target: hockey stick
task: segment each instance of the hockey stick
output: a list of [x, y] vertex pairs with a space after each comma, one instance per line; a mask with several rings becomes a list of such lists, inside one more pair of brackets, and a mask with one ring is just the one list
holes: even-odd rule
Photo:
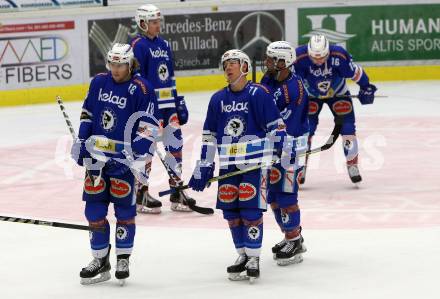
[[[297, 157], [308, 156], [308, 155], [324, 151], [332, 147], [335, 143], [341, 132], [342, 127], [343, 123], [343, 116], [339, 116], [335, 118], [335, 125], [327, 141], [323, 146], [313, 149], [309, 150], [303, 153], [298, 154]], [[279, 162], [278, 160], [274, 160], [268, 165], [259, 164], [245, 169], [227, 173], [223, 175], [214, 177], [209, 180], [208, 179], [208, 183], [212, 183], [221, 180], [234, 176], [239, 175], [255, 170], [259, 169], [266, 166], [270, 166]], [[165, 195], [169, 194], [177, 190], [184, 190], [189, 188], [188, 184], [171, 189], [159, 192], [159, 196], [161, 197]]]
[[89, 226], [73, 224], [68, 223], [54, 222], [42, 220], [33, 219], [29, 219], [16, 217], [4, 216], [0, 216], [0, 221], [14, 222], [21, 223], [39, 225], [49, 226], [56, 227], [72, 229], [81, 230], [94, 231], [103, 232], [105, 228], [93, 228]]
[[[77, 139], [76, 138], [76, 135], [69, 117], [66, 112], [65, 109], [65, 107], [62, 100], [60, 96], [56, 96], [56, 99], [59, 105], [60, 109], [63, 114], [65, 121], [70, 132], [72, 136], [73, 140]], [[86, 173], [87, 175], [90, 179], [93, 186], [95, 187], [99, 184], [101, 175], [101, 171], [100, 173], [97, 180], [95, 182], [95, 180], [89, 169], [86, 168]]]
[[[174, 188], [170, 189], [174, 191], [179, 191], [182, 196], [190, 209], [201, 214], [208, 215], [214, 214], [214, 210], [212, 208], [202, 207], [196, 205], [194, 200], [190, 200], [183, 191], [180, 187]], [[168, 174], [171, 179], [175, 180], [178, 184], [182, 184], [183, 186], [183, 182], [181, 179], [170, 166], [166, 163], [164, 158], [161, 153], [157, 150], [156, 149], [156, 153], [157, 153], [160, 160], [166, 169]]]
[[[310, 96], [308, 97], [310, 101], [311, 100], [326, 100], [336, 98], [359, 98], [359, 96], [357, 95], [335, 95], [333, 96], [316, 97]], [[376, 95], [375, 98], [388, 98], [388, 96], [382, 95]]]

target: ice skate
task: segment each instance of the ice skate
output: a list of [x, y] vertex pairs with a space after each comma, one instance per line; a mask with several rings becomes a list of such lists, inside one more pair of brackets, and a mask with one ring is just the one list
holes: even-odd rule
[[129, 277], [129, 255], [121, 255], [117, 257], [117, 264], [116, 269], [115, 276], [119, 281], [119, 283], [122, 287], [125, 283], [125, 279]]
[[250, 257], [249, 256], [248, 261], [245, 266], [246, 268], [246, 274], [248, 278], [250, 283], [253, 284], [256, 279], [259, 278], [260, 274], [259, 265], [259, 257]]
[[284, 238], [283, 240], [276, 244], [272, 247], [273, 259], [276, 260], [277, 260], [276, 254], [281, 251], [281, 250], [287, 243], [287, 242]]
[[[185, 205], [185, 200], [182, 195], [183, 191], [176, 191], [170, 195], [171, 209], [172, 211], [181, 212], [192, 212], [192, 210], [186, 203]], [[186, 196], [187, 200], [190, 200], [195, 202], [194, 199], [193, 199], [188, 196]]]
[[246, 269], [246, 264], [248, 261], [248, 257], [244, 254], [240, 254], [234, 264], [228, 267], [227, 268], [227, 272], [229, 275], [228, 279], [232, 281], [236, 281], [247, 280], [248, 279], [247, 275], [243, 274], [242, 273], [247, 270]]
[[285, 246], [277, 253], [276, 254], [277, 264], [280, 266], [287, 266], [287, 265], [300, 263], [303, 261], [302, 254], [303, 253], [307, 250], [304, 244], [303, 245], [304, 240], [301, 236], [299, 239], [291, 241], [287, 241]]
[[109, 260], [110, 251], [111, 245], [109, 245], [109, 249], [107, 255], [103, 258], [94, 258], [89, 264], [89, 265], [82, 269], [80, 273], [81, 281], [81, 285], [88, 285], [97, 283], [109, 280], [111, 277], [110, 272], [111, 266]]
[[160, 214], [161, 212], [162, 203], [158, 200], [156, 198], [152, 197], [148, 191], [148, 187], [144, 186], [142, 186], [142, 188], [138, 191], [136, 200], [137, 206], [137, 212], [141, 213], [152, 214]]
[[362, 181], [362, 177], [360, 175], [358, 165], [354, 164], [355, 165], [347, 165], [348, 173], [352, 182], [358, 187], [360, 186], [360, 182]]

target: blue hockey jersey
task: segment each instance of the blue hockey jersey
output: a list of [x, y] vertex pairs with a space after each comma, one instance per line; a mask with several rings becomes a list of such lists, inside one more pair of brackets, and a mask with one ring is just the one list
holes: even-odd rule
[[350, 54], [342, 47], [334, 45], [330, 45], [330, 52], [329, 57], [325, 63], [319, 66], [314, 64], [310, 58], [307, 51], [307, 44], [296, 48], [296, 54], [297, 58], [294, 64], [294, 68], [297, 75], [302, 78], [306, 89], [311, 96], [316, 97], [331, 97], [335, 95], [342, 95], [348, 93], [348, 89], [345, 78], [349, 78], [356, 82], [359, 86], [364, 87], [369, 84], [369, 78], [360, 66], [354, 63]]
[[271, 160], [273, 152], [273, 147], [270, 143], [268, 137], [275, 135], [278, 130], [285, 130], [285, 125], [281, 118], [272, 96], [267, 88], [258, 84], [248, 82], [243, 90], [234, 93], [228, 86], [217, 92], [212, 96], [208, 107], [207, 116], [203, 126], [202, 151], [202, 160], [213, 161], [215, 153], [215, 145], [219, 154], [220, 166], [254, 163], [259, 163], [265, 157]]
[[94, 145], [92, 157], [101, 156], [105, 161], [106, 157], [111, 157], [125, 149], [129, 146], [134, 153], [139, 155], [152, 154], [149, 150], [158, 133], [158, 121], [160, 117], [156, 97], [151, 84], [138, 75], [133, 76], [130, 80], [122, 83], [116, 83], [113, 79], [110, 72], [96, 75], [91, 82], [88, 93], [82, 108], [78, 138], [86, 141], [89, 137]]
[[272, 93], [283, 120], [286, 126], [286, 131], [290, 136], [299, 137], [309, 132], [308, 109], [308, 95], [301, 80], [295, 74], [291, 73], [284, 81], [279, 82], [272, 77], [266, 74], [262, 78], [261, 83], [267, 87]]
[[172, 53], [167, 41], [164, 40], [160, 37], [156, 37], [152, 39], [142, 35], [139, 35], [131, 41], [134, 54], [140, 65], [140, 72], [141, 76], [147, 79], [153, 85], [160, 109], [167, 108], [171, 108], [175, 107], [175, 99], [177, 96]]

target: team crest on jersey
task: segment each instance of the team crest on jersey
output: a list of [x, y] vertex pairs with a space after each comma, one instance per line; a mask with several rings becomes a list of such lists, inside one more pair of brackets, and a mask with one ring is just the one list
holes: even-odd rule
[[106, 108], [106, 109], [102, 111], [101, 116], [101, 126], [106, 132], [110, 132], [114, 130], [116, 126], [117, 122], [117, 116], [115, 112], [111, 109], [110, 108]]
[[248, 237], [252, 240], [258, 240], [261, 234], [260, 229], [256, 226], [252, 226], [248, 228]]
[[325, 80], [327, 81], [322, 81], [317, 84], [317, 87], [321, 93], [327, 93], [327, 92], [329, 89], [331, 85], [331, 81], [329, 80]]
[[338, 115], [344, 115], [349, 113], [352, 112], [352, 106], [351, 102], [343, 100], [339, 100], [332, 105], [333, 111]]
[[229, 184], [224, 184], [220, 186], [218, 190], [218, 200], [225, 203], [229, 203], [235, 201], [238, 197], [238, 190], [237, 186]]
[[157, 70], [158, 76], [159, 80], [164, 83], [168, 81], [169, 77], [169, 71], [167, 65], [164, 63], [160, 63]]
[[127, 239], [128, 235], [128, 229], [126, 227], [122, 226], [117, 226], [116, 231], [116, 238], [121, 241]]
[[253, 199], [257, 193], [255, 186], [249, 183], [241, 183], [239, 187], [239, 200], [242, 201], [247, 201]]
[[129, 195], [131, 191], [131, 186], [127, 181], [119, 179], [111, 178], [110, 179], [111, 184], [110, 189], [110, 193], [112, 196], [117, 198], [121, 198], [125, 197]]
[[246, 128], [246, 124], [245, 120], [242, 117], [238, 116], [233, 116], [227, 120], [225, 130], [225, 134], [230, 136], [233, 137], [240, 137], [245, 132]]
[[84, 183], [84, 189], [85, 193], [92, 195], [98, 194], [104, 191], [106, 186], [106, 185], [105, 181], [101, 178], [98, 185], [95, 187], [92, 183], [89, 177], [87, 176]]

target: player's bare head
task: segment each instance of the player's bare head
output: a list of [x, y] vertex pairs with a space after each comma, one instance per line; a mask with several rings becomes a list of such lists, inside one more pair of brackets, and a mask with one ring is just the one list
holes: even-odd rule
[[137, 25], [142, 32], [150, 36], [157, 36], [160, 32], [161, 22], [163, 17], [158, 7], [152, 4], [147, 4], [139, 7], [136, 12], [135, 19]]
[[251, 63], [249, 58], [247, 54], [240, 50], [236, 49], [226, 51], [221, 58], [221, 64], [226, 78], [229, 83], [233, 84], [237, 81], [243, 77], [246, 79], [246, 75], [248, 74], [251, 67]]
[[106, 65], [107, 69], [111, 71], [113, 79], [117, 82], [122, 82], [127, 80], [130, 78], [133, 71], [137, 66], [137, 62], [135, 58], [134, 59], [134, 54], [131, 46], [127, 44], [121, 44], [117, 43], [112, 46], [112, 48], [108, 51], [107, 56]]
[[264, 62], [264, 65], [269, 73], [273, 73], [274, 74], [280, 71], [290, 68], [296, 59], [296, 53], [295, 49], [289, 42], [285, 41], [275, 41], [268, 45], [266, 49], [266, 54]]
[[320, 64], [326, 63], [325, 62], [329, 56], [329, 43], [327, 39], [324, 35], [318, 34], [316, 35], [312, 35], [309, 41], [308, 46], [308, 54], [314, 64], [318, 65], [322, 65]]

